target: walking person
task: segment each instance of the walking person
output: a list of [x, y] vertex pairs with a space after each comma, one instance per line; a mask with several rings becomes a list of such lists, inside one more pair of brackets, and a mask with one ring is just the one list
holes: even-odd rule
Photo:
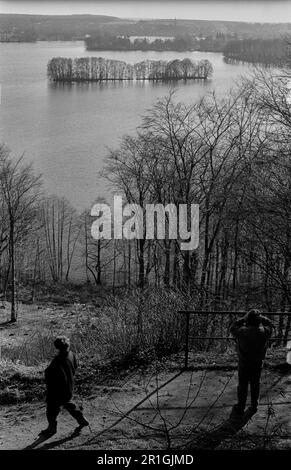
[[236, 414], [241, 415], [244, 413], [248, 392], [248, 386], [250, 383], [251, 395], [251, 401], [250, 412], [256, 413], [257, 409], [260, 391], [260, 378], [267, 347], [267, 343], [272, 334], [274, 326], [270, 319], [260, 314], [258, 310], [252, 309], [242, 318], [233, 323], [230, 330], [232, 334], [237, 341], [238, 353], [238, 382], [237, 393], [238, 403], [234, 405], [233, 410]]
[[71, 401], [73, 393], [74, 381], [74, 377], [78, 364], [75, 354], [70, 349], [70, 343], [68, 338], [64, 336], [58, 336], [54, 342], [55, 346], [59, 353], [54, 357], [52, 361], [45, 371], [45, 379], [47, 390], [46, 396], [47, 408], [47, 413], [48, 427], [40, 433], [41, 436], [48, 437], [54, 435], [57, 431], [57, 417], [60, 411], [61, 407], [65, 408], [77, 422], [80, 425], [76, 428], [76, 432], [81, 430], [84, 426], [89, 426], [88, 422], [83, 415], [81, 409], [77, 407], [77, 405]]

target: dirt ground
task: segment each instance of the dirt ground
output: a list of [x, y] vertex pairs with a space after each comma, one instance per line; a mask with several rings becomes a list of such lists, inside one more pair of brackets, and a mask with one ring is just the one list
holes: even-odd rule
[[[84, 412], [91, 424], [91, 429], [84, 428], [79, 436], [72, 434], [76, 424], [66, 411], [61, 412], [58, 422], [58, 433], [44, 442], [38, 441], [38, 433], [47, 426], [45, 412], [45, 403], [37, 401], [0, 407], [0, 450], [33, 449], [87, 449], [102, 450], [138, 449], [142, 450], [199, 448], [232, 449], [253, 449], [259, 447], [282, 449], [291, 449], [291, 373], [281, 374], [269, 368], [263, 370], [261, 392], [261, 400], [258, 412], [253, 417], [247, 416], [240, 422], [229, 419], [232, 407], [236, 400], [237, 375], [233, 361], [231, 367], [222, 367], [203, 369], [204, 365], [180, 373], [177, 363], [171, 369], [165, 364], [164, 372], [155, 373], [153, 367], [146, 372], [135, 371], [122, 381], [111, 382], [111, 386], [96, 386], [90, 395], [85, 398], [75, 397], [75, 401], [83, 405]], [[5, 349], [33, 339], [38, 331], [67, 332], [78, 319], [80, 308], [52, 306], [35, 306], [23, 305], [19, 312], [18, 323], [6, 325], [7, 313], [3, 308], [0, 312], [0, 344]]]
[[10, 318], [10, 306], [9, 302], [2, 302], [0, 305], [0, 343], [1, 347], [10, 346], [21, 344], [25, 341], [29, 341], [33, 338], [40, 332], [48, 331], [54, 333], [66, 332], [68, 334], [78, 320], [82, 312], [82, 308], [79, 304], [67, 306], [62, 306], [55, 304], [39, 305], [19, 304], [18, 309], [18, 318], [16, 323], [7, 323]]
[[236, 371], [184, 371], [126, 416], [126, 413], [160, 385], [172, 378], [175, 374], [154, 375], [146, 377], [137, 375], [122, 387], [102, 387], [92, 396], [82, 402], [84, 412], [91, 424], [91, 431], [87, 428], [83, 429], [81, 434], [77, 436], [72, 435], [76, 422], [63, 410], [59, 418], [58, 433], [45, 442], [36, 442], [41, 429], [46, 428], [45, 403], [34, 403], [2, 407], [0, 413], [1, 426], [0, 439], [0, 450], [33, 448], [38, 449], [92, 449], [96, 450], [111, 449], [141, 449], [139, 450], [198, 448], [228, 448], [251, 449], [261, 443], [270, 448], [291, 449], [291, 419], [290, 415], [291, 395], [291, 375], [281, 376], [267, 370], [263, 372], [262, 395], [258, 413], [251, 418], [235, 435], [230, 429], [228, 419], [236, 394]]

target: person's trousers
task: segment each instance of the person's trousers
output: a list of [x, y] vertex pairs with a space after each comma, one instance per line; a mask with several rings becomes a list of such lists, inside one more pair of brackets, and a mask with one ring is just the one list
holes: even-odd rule
[[78, 423], [79, 424], [81, 424], [85, 419], [81, 410], [76, 404], [70, 401], [65, 403], [60, 403], [53, 401], [48, 401], [47, 404], [47, 411], [46, 409], [47, 419], [50, 427], [51, 426], [56, 426], [57, 424], [57, 417], [60, 411], [61, 407], [64, 407], [70, 414]]
[[250, 383], [251, 399], [251, 404], [252, 408], [257, 408], [258, 404], [259, 397], [260, 391], [260, 382], [262, 367], [261, 365], [257, 366], [250, 365], [246, 364], [239, 364], [238, 371], [238, 385], [237, 389], [238, 403], [238, 407], [243, 411], [245, 408], [247, 399], [248, 391], [248, 386]]

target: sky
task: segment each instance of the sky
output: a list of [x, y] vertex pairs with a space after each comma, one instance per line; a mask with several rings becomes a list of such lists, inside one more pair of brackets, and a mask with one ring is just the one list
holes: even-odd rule
[[291, 22], [291, 0], [187, 0], [136, 0], [132, 1], [122, 0], [94, 0], [88, 1], [74, 0], [56, 0], [52, 1], [44, 0], [10, 0], [0, 1], [0, 13], [55, 14], [101, 14], [126, 18], [166, 18], [189, 19], [228, 20], [258, 22]]

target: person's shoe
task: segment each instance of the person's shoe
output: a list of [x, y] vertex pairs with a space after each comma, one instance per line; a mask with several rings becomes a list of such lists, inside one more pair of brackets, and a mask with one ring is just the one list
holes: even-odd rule
[[79, 426], [76, 427], [73, 432], [73, 435], [78, 435], [81, 431], [83, 428], [89, 426], [90, 428], [89, 422], [84, 418], [85, 419], [80, 422], [79, 421]]
[[235, 415], [242, 416], [244, 413], [244, 407], [243, 409], [240, 405], [236, 404], [237, 405], [234, 405], [232, 409], [232, 413], [237, 414]]
[[89, 422], [84, 418], [79, 421], [78, 422], [79, 426], [76, 429], [80, 431], [85, 427], [89, 426]]
[[57, 433], [57, 427], [55, 426], [47, 426], [49, 427], [43, 430], [39, 433], [39, 436], [44, 437], [50, 437]]

